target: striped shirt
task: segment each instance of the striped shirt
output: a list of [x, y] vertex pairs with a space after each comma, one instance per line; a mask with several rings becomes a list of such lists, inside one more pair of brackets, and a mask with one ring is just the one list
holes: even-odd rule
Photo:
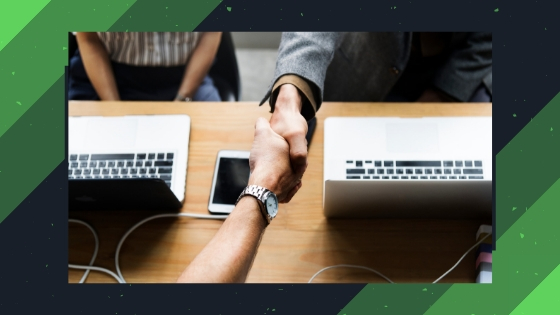
[[98, 32], [99, 37], [106, 49], [111, 60], [120, 63], [137, 66], [150, 66], [169, 67], [173, 66], [186, 65], [188, 60], [198, 43], [202, 33], [190, 32]]

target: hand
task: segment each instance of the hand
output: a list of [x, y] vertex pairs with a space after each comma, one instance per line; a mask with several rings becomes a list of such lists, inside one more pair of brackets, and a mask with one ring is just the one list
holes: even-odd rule
[[292, 170], [289, 159], [289, 146], [286, 140], [272, 130], [268, 122], [263, 118], [258, 118], [255, 128], [255, 135], [249, 159], [251, 174], [249, 181], [249, 185], [257, 185], [269, 189], [277, 195], [279, 202], [285, 203], [289, 202], [302, 185], [298, 177]]
[[301, 109], [302, 103], [300, 94], [296, 87], [290, 84], [285, 84], [281, 86], [275, 105], [275, 110], [271, 118], [270, 123], [272, 130], [284, 138], [289, 144], [289, 155], [292, 168], [300, 180], [303, 175], [308, 165], [307, 158], [307, 143], [306, 136], [308, 129], [307, 121], [301, 114]]

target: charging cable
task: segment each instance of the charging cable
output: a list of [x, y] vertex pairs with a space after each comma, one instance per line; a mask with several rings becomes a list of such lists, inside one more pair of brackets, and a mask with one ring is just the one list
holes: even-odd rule
[[[93, 234], [95, 241], [95, 248], [91, 259], [89, 265], [83, 265], [69, 264], [68, 267], [74, 269], [79, 269], [86, 270], [79, 283], [83, 283], [89, 274], [90, 270], [94, 270], [107, 273], [116, 279], [120, 283], [126, 283], [126, 282], [120, 270], [119, 259], [120, 250], [127, 237], [137, 228], [147, 222], [156, 219], [170, 217], [188, 217], [202, 219], [210, 219], [219, 220], [226, 219], [229, 215], [205, 215], [189, 213], [180, 213], [178, 214], [162, 214], [149, 217], [137, 223], [125, 233], [118, 243], [115, 256], [115, 263], [117, 274], [107, 269], [99, 267], [93, 266], [95, 260], [99, 249], [99, 242], [97, 234], [93, 227], [84, 221], [73, 219], [69, 219], [69, 222], [81, 224], [87, 227]], [[377, 271], [368, 267], [356, 265], [341, 264], [326, 267], [320, 270], [311, 277], [308, 283], [311, 283], [318, 275], [327, 270], [335, 268], [354, 268], [367, 270], [377, 274], [386, 280], [390, 283], [395, 283], [384, 275]], [[452, 267], [432, 283], [437, 283], [457, 267], [462, 260], [466, 257], [466, 255], [480, 244], [492, 234], [488, 234], [466, 251], [458, 261]]]
[[394, 283], [394, 282], [379, 272], [373, 269], [363, 266], [355, 265], [342, 264], [338, 265], [335, 265], [326, 267], [314, 274], [308, 282], [309, 283], [311, 283], [318, 275], [324, 271], [334, 268], [338, 268], [343, 267], [351, 268], [364, 269], [375, 273], [380, 276], [386, 280], [390, 283]]
[[[83, 221], [74, 219], [68, 219], [69, 222], [81, 224], [87, 227], [92, 233], [94, 237], [95, 243], [94, 253], [93, 254], [88, 266], [92, 266], [94, 261], [95, 261], [98, 251], [99, 245], [99, 240], [96, 232], [91, 225]], [[87, 268], [86, 271], [79, 282], [79, 283], [83, 283], [89, 274], [90, 268]], [[75, 265], [69, 265], [70, 268], [82, 269], [81, 266]], [[73, 266], [75, 267], [70, 267]]]
[[126, 282], [121, 272], [119, 262], [119, 256], [122, 245], [126, 239], [133, 231], [146, 222], [156, 219], [170, 217], [188, 217], [202, 219], [208, 219], [221, 220], [226, 219], [229, 215], [205, 215], [189, 213], [180, 213], [176, 214], [162, 214], [149, 217], [139, 222], [129, 229], [120, 240], [117, 247], [115, 257], [115, 263], [117, 274], [107, 269], [99, 267], [93, 266], [95, 260], [99, 249], [99, 240], [96, 231], [87, 223], [83, 221], [74, 219], [69, 219], [69, 222], [81, 224], [85, 226], [93, 233], [95, 241], [95, 249], [91, 259], [89, 265], [83, 265], [69, 264], [68, 267], [74, 269], [79, 269], [86, 270], [79, 283], [83, 283], [87, 277], [90, 270], [94, 270], [106, 273], [112, 276], [120, 283], [126, 283]]
[[[312, 283], [313, 280], [321, 273], [327, 270], [334, 268], [338, 268], [342, 267], [349, 268], [355, 268], [368, 270], [375, 273], [380, 276], [386, 280], [390, 283], [395, 283], [384, 275], [377, 271], [373, 269], [367, 267], [355, 265], [350, 265], [342, 264], [340, 265], [336, 265], [323, 268], [312, 276], [308, 283]], [[488, 234], [469, 249], [464, 253], [462, 257], [458, 260], [454, 266], [453, 266], [441, 276], [432, 283], [437, 283], [458, 266], [461, 261], [466, 257], [466, 255], [480, 244], [487, 238], [493, 234]]]

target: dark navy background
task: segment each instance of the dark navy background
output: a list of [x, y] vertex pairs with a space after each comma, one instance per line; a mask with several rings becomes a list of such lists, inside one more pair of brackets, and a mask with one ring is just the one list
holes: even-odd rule
[[[558, 21], [559, 3], [552, 1], [431, 1], [346, 1], [341, 2], [265, 1], [239, 1], [225, 0], [201, 23], [197, 30], [236, 31], [485, 31], [493, 31], [493, 50], [496, 79], [493, 83], [493, 144], [495, 155], [560, 91], [559, 72], [560, 68], [559, 53], [560, 25]], [[221, 314], [337, 314], [361, 289], [364, 284], [350, 285], [184, 285], [178, 290], [170, 285], [67, 285], [67, 229], [67, 178], [65, 161], [0, 224], [0, 280], [2, 291], [0, 298], [0, 314], [35, 314], [39, 313], [70, 314]]]

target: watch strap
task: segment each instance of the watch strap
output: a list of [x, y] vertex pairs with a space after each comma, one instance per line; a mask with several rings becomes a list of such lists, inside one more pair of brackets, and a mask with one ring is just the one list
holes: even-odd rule
[[249, 185], [242, 191], [235, 204], [235, 205], [245, 196], [251, 196], [256, 199], [260, 209], [261, 213], [265, 219], [266, 225], [270, 224], [272, 218], [268, 214], [265, 205], [265, 200], [263, 200], [263, 196], [270, 191], [265, 188], [255, 185]]
[[184, 101], [184, 102], [188, 102], [192, 101], [192, 98], [190, 97], [184, 97], [178, 94], [175, 98], [175, 100]]

